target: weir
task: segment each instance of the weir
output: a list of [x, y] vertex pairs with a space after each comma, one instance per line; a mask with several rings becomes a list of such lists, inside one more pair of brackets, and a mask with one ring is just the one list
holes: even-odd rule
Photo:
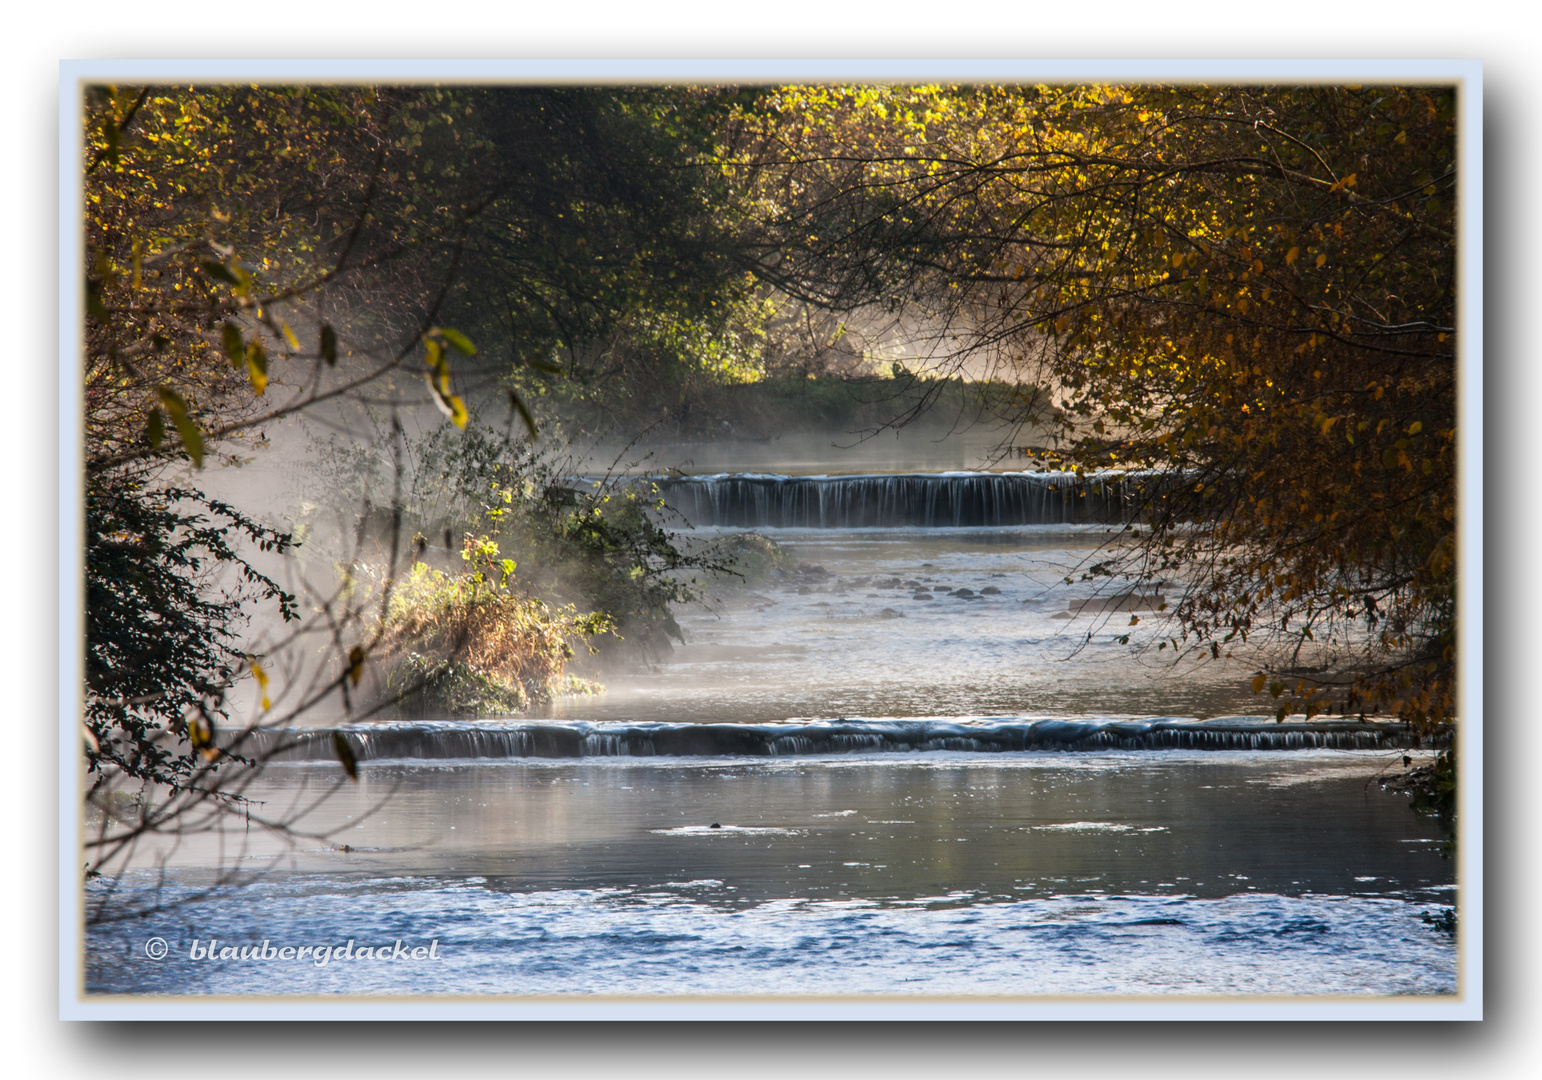
[[1200, 721], [1180, 718], [1124, 719], [997, 718], [965, 721], [947, 720], [795, 721], [767, 724], [409, 722], [346, 726], [335, 729], [271, 729], [248, 734], [235, 749], [245, 756], [278, 762], [335, 761], [334, 731], [345, 735], [359, 760], [450, 760], [684, 756], [784, 756], [943, 751], [980, 753], [1040, 751], [1084, 752], [1118, 750], [1278, 751], [1307, 749], [1384, 750], [1412, 748], [1422, 744], [1410, 725], [1394, 722], [1315, 721], [1278, 723], [1270, 719], [1234, 717]]
[[1100, 474], [951, 472], [836, 476], [801, 476], [730, 474], [655, 479], [665, 501], [692, 525], [757, 528], [992, 527], [1038, 524], [1121, 523], [1133, 518], [1155, 474], [1114, 472]]

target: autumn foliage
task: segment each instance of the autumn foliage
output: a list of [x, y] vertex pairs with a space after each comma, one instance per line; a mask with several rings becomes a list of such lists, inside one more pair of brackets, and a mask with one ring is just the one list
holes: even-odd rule
[[955, 343], [955, 352], [1052, 388], [1060, 420], [1038, 452], [1046, 466], [1153, 471], [1145, 515], [1100, 570], [1143, 579], [1174, 577], [1186, 586], [1159, 651], [1244, 656], [1260, 665], [1253, 687], [1280, 700], [1279, 712], [1392, 713], [1426, 727], [1452, 719], [1455, 699], [1456, 387], [1456, 95], [1450, 87], [1037, 87], [778, 87], [739, 116], [731, 162], [779, 249], [773, 281], [826, 303], [902, 307]]

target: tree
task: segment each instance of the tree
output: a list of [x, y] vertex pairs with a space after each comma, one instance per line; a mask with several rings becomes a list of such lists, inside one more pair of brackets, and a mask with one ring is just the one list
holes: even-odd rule
[[[467, 160], [422, 151], [456, 143], [454, 106], [442, 92], [347, 88], [98, 88], [90, 92], [85, 120], [87, 289], [84, 387], [87, 643], [85, 758], [88, 802], [99, 812], [99, 827], [87, 841], [88, 868], [120, 867], [145, 835], [217, 827], [232, 810], [281, 833], [294, 824], [256, 814], [241, 794], [262, 762], [243, 754], [244, 739], [256, 726], [283, 724], [356, 685], [371, 644], [363, 611], [345, 590], [314, 598], [317, 614], [302, 620], [299, 600], [258, 567], [256, 557], [294, 547], [288, 529], [265, 525], [201, 491], [191, 472], [246, 445], [266, 423], [392, 380], [422, 348], [430, 392], [447, 411], [465, 410], [451, 386], [446, 350], [472, 350], [462, 335], [433, 325], [444, 282], [453, 270], [456, 232], [476, 207], [447, 198]], [[294, 633], [326, 634], [333, 655], [313, 681], [273, 686], [264, 649], [241, 630], [257, 604], [272, 604]], [[243, 730], [224, 732], [232, 686], [249, 675], [261, 684], [262, 716]], [[339, 741], [338, 756], [351, 773], [352, 753]]]
[[[612, 625], [607, 614], [568, 617], [502, 583], [489, 593], [475, 575], [399, 588], [416, 551], [403, 525], [406, 436], [396, 414], [431, 402], [464, 431], [480, 388], [495, 383], [534, 434], [534, 421], [510, 369], [545, 369], [557, 341], [577, 355], [617, 329], [650, 321], [683, 325], [723, 294], [722, 273], [704, 264], [695, 234], [708, 219], [694, 179], [675, 169], [692, 134], [673, 125], [667, 101], [647, 93], [278, 86], [94, 88], [84, 122], [86, 175], [85, 483], [88, 500], [86, 750], [89, 801], [103, 816], [87, 844], [91, 870], [121, 865], [145, 835], [219, 826], [229, 812], [282, 833], [295, 822], [263, 818], [241, 795], [263, 763], [242, 751], [258, 727], [282, 727], [330, 702], [354, 718], [384, 703], [358, 700], [364, 675], [393, 652], [433, 639], [434, 666], [390, 688], [395, 700], [437, 679], [442, 667], [480, 656], [465, 634], [410, 633], [412, 600], [480, 633], [501, 617], [536, 625], [542, 673], [561, 665], [569, 640]], [[366, 394], [389, 416], [386, 441], [393, 472], [383, 556], [367, 569], [354, 552], [342, 580], [289, 593], [259, 562], [296, 546], [289, 528], [260, 523], [200, 489], [197, 470], [262, 446], [265, 428], [285, 416], [339, 409]], [[678, 554], [646, 519], [618, 501], [605, 512], [573, 500], [550, 508], [562, 544], [619, 560], [609, 576], [630, 581], [618, 619], [654, 618], [679, 588], [667, 572]], [[261, 712], [228, 732], [231, 688], [248, 676], [260, 683]], [[320, 667], [274, 668], [285, 644], [320, 639], [327, 647]], [[290, 626], [277, 640], [257, 640], [243, 630], [256, 605], [272, 606]], [[454, 310], [495, 341], [492, 358], [444, 320]], [[343, 769], [354, 775], [353, 755], [342, 737], [334, 744]]]
[[[726, 179], [714, 152], [716, 131], [736, 95], [727, 91], [640, 87], [519, 87], [476, 90], [474, 123], [488, 150], [485, 166], [493, 195], [467, 235], [458, 281], [447, 299], [448, 318], [467, 329], [534, 404], [551, 395], [608, 421], [645, 424], [674, 406], [690, 383], [740, 377], [752, 371], [756, 352], [754, 286], [735, 259]], [[551, 371], [564, 375], [559, 382], [540, 378]]]
[[986, 355], [1054, 388], [1060, 410], [1059, 434], [1039, 460], [1081, 471], [1115, 469], [1144, 479], [1145, 511], [1099, 571], [1146, 579], [1181, 573], [1188, 587], [1172, 613], [1177, 629], [1159, 648], [1218, 657], [1250, 648], [1262, 666], [1253, 686], [1283, 700], [1278, 714], [1389, 711], [1428, 730], [1452, 718], [1455, 698], [1455, 140], [1453, 91], [1438, 87], [1035, 87], [774, 88], [737, 116], [731, 169], [764, 214], [765, 276], [779, 287], [830, 306], [907, 306], [955, 356]]

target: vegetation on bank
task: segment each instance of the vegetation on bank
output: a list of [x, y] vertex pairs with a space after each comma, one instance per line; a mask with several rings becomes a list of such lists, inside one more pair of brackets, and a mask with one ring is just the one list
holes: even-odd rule
[[[672, 610], [699, 595], [702, 583], [731, 569], [713, 546], [688, 543], [667, 527], [670, 516], [652, 482], [623, 476], [580, 477], [571, 457], [550, 440], [538, 445], [473, 421], [462, 431], [445, 426], [412, 438], [382, 425], [371, 438], [333, 439], [319, 447], [306, 487], [324, 494], [325, 501], [304, 503], [296, 512], [313, 553], [338, 563], [372, 566], [375, 579], [383, 581], [392, 549], [447, 573], [488, 572], [486, 551], [496, 550], [513, 578], [499, 583], [560, 609], [596, 613], [588, 635], [595, 653], [585, 666], [600, 670], [622, 663], [657, 658], [681, 635]], [[430, 594], [408, 591], [402, 595], [418, 602]]]
[[1043, 389], [999, 380], [966, 380], [957, 376], [917, 374], [894, 362], [884, 371], [857, 373], [794, 373], [734, 382], [703, 380], [665, 396], [655, 388], [616, 399], [594, 400], [566, 393], [560, 383], [536, 392], [529, 400], [538, 414], [583, 431], [648, 431], [650, 437], [690, 442], [728, 439], [762, 441], [801, 436], [847, 436], [905, 425], [937, 435], [1010, 416], [1023, 420], [1042, 420], [1052, 412]]
[[463, 553], [464, 569], [450, 574], [420, 562], [391, 590], [376, 654], [387, 669], [385, 692], [398, 710], [430, 715], [489, 715], [517, 713], [562, 691], [585, 685], [563, 676], [565, 664], [595, 636], [613, 629], [612, 619], [604, 613], [579, 614], [570, 606], [556, 609], [520, 589], [513, 560], [504, 558], [493, 540], [467, 537]]

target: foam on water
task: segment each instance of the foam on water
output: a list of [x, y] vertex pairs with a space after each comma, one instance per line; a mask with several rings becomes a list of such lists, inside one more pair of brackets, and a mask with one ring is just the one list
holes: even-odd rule
[[[88, 986], [91, 993], [208, 994], [812, 995], [837, 994], [973, 995], [1224, 994], [1364, 995], [1449, 994], [1456, 990], [1456, 954], [1452, 942], [1423, 919], [1443, 906], [1402, 897], [1244, 894], [1221, 898], [1075, 893], [1020, 900], [988, 898], [960, 892], [900, 903], [784, 897], [740, 905], [722, 882], [710, 879], [638, 888], [510, 891], [493, 880], [329, 879], [312, 877], [247, 886], [239, 917], [226, 905], [196, 900], [195, 885], [174, 883], [175, 916], [95, 927], [89, 934]], [[291, 945], [436, 945], [437, 959], [417, 962], [190, 960], [194, 939], [206, 947], [211, 937], [227, 946]], [[158, 935], [169, 944], [165, 959], [147, 958], [143, 943]]]
[[871, 753], [995, 753], [1037, 751], [1081, 752], [1119, 750], [1279, 751], [1323, 748], [1339, 750], [1384, 750], [1416, 747], [1421, 743], [1410, 725], [1387, 722], [1318, 721], [1285, 723], [1254, 717], [1223, 717], [1203, 721], [1176, 717], [1130, 718], [983, 717], [805, 721], [751, 724], [586, 722], [542, 723], [454, 721], [359, 724], [337, 729], [268, 729], [242, 738], [241, 753], [276, 761], [335, 761], [334, 730], [347, 735], [359, 760], [396, 760], [706, 756], [779, 757]]

